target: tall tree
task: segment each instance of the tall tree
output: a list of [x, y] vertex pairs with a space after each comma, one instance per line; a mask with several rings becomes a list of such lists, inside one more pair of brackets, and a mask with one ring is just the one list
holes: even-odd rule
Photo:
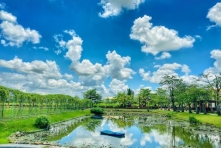
[[119, 105], [119, 106], [124, 107], [126, 107], [126, 103], [127, 99], [126, 98], [127, 96], [125, 92], [118, 92], [116, 96], [117, 101]]
[[134, 91], [129, 88], [127, 90], [127, 98], [126, 96], [127, 100], [127, 106], [131, 106], [133, 102], [134, 96]]
[[0, 96], [1, 110], [1, 114], [2, 120], [4, 117], [4, 107], [8, 94], [7, 90], [5, 89], [0, 89]]
[[209, 85], [213, 90], [215, 93], [216, 104], [217, 112], [218, 115], [221, 115], [221, 112], [219, 103], [220, 99], [221, 83], [221, 73], [214, 74], [210, 73], [206, 73], [208, 74], [200, 74], [200, 80], [209, 84]]
[[174, 91], [176, 87], [177, 84], [181, 82], [179, 81], [183, 81], [182, 80], [173, 75], [172, 76], [166, 75], [165, 75], [161, 81], [160, 84], [162, 86], [166, 86], [168, 88], [172, 104], [173, 111], [176, 111], [175, 102], [174, 95]]
[[[157, 88], [156, 92], [156, 96], [155, 99], [156, 99], [155, 103], [159, 105], [160, 105], [161, 109], [163, 105], [164, 107], [167, 103], [168, 106], [168, 94], [166, 90], [161, 88]], [[153, 100], [153, 98], [150, 99]]]
[[140, 99], [140, 103], [142, 107], [146, 107], [148, 102], [150, 99], [150, 94], [151, 90], [149, 89], [140, 89], [140, 91], [138, 95], [139, 95], [141, 100]]
[[86, 99], [90, 99], [93, 103], [99, 103], [97, 102], [101, 101], [102, 98], [101, 94], [97, 93], [96, 89], [91, 89], [83, 93], [83, 97]]

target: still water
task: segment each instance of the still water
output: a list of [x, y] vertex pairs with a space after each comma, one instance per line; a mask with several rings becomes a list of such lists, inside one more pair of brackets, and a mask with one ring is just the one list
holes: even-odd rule
[[[141, 148], [162, 148], [183, 147], [206, 148], [220, 148], [220, 133], [219, 129], [209, 127], [205, 126], [194, 127], [190, 126], [188, 122], [180, 122], [169, 120], [165, 118], [147, 117], [131, 117], [113, 116], [111, 117], [107, 117], [103, 119], [90, 119], [85, 122], [81, 125], [77, 127], [71, 132], [57, 141], [61, 145], [77, 146], [92, 147], [103, 147], [105, 146], [117, 148], [120, 147]], [[114, 137], [100, 134], [100, 130], [111, 130], [115, 132], [124, 132], [126, 137], [120, 138]]]

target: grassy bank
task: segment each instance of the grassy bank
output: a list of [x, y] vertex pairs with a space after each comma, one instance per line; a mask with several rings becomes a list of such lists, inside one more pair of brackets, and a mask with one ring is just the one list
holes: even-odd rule
[[189, 120], [189, 116], [192, 116], [199, 120], [200, 122], [213, 125], [219, 127], [221, 127], [221, 116], [217, 116], [216, 114], [209, 114], [203, 115], [205, 114], [199, 114], [184, 112], [176, 112], [164, 110], [153, 110], [150, 112], [159, 114], [163, 114], [167, 115], [168, 113], [172, 115], [173, 118], [176, 118], [185, 120]]
[[[34, 125], [34, 124], [36, 117], [29, 117], [31, 118], [21, 119], [17, 119], [6, 121], [0, 121], [0, 144], [6, 143], [10, 142], [7, 139], [7, 137], [11, 135], [13, 133], [17, 131], [24, 131], [28, 132], [36, 130], [38, 130]], [[90, 115], [90, 110], [84, 110], [84, 112], [83, 112], [80, 110], [76, 111], [72, 111], [72, 112], [61, 113], [48, 115], [44, 115], [49, 119], [50, 123], [55, 123], [57, 122], [66, 120], [82, 116], [86, 115]]]

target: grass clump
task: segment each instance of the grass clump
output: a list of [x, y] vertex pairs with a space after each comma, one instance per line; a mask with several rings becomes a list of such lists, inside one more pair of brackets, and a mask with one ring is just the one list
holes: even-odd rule
[[189, 120], [190, 124], [199, 124], [201, 122], [199, 120], [192, 116], [189, 116]]
[[93, 108], [89, 111], [92, 113], [96, 115], [100, 115], [104, 114], [104, 109], [102, 108]]
[[167, 113], [165, 116], [168, 118], [172, 118], [174, 114], [172, 113]]
[[44, 116], [39, 116], [41, 117], [36, 118], [35, 123], [34, 125], [39, 128], [44, 129], [51, 127], [50, 126], [49, 120]]

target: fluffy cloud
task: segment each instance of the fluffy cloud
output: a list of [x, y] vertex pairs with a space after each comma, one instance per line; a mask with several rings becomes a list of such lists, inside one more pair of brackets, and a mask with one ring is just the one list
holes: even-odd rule
[[106, 57], [108, 61], [106, 67], [106, 69], [113, 79], [128, 79], [133, 77], [131, 75], [136, 73], [132, 70], [132, 69], [124, 67], [130, 64], [130, 62], [131, 58], [129, 56], [125, 57], [122, 57], [116, 53], [116, 51], [111, 52], [109, 51], [106, 56]]
[[63, 40], [63, 36], [61, 35], [55, 35], [54, 37], [55, 41], [59, 44], [58, 47], [63, 49], [67, 49], [67, 51], [65, 57], [71, 60], [70, 69], [74, 71], [79, 77], [79, 79], [82, 83], [82, 85], [87, 86], [99, 86], [103, 85], [104, 81], [107, 77], [111, 77], [114, 79], [128, 79], [133, 77], [131, 75], [135, 73], [132, 69], [126, 67], [130, 64], [130, 62], [131, 58], [129, 56], [123, 57], [116, 53], [116, 51], [110, 52], [109, 50], [107, 54], [106, 53], [107, 63], [104, 65], [97, 63], [93, 64], [87, 59], [83, 59], [81, 62], [81, 55], [83, 50], [82, 46], [83, 40], [78, 36], [76, 34], [73, 30], [65, 30], [64, 32], [68, 34], [72, 37], [70, 40], [66, 41]]
[[9, 13], [5, 11], [1, 10], [0, 13], [0, 20], [7, 21], [15, 23], [17, 20], [17, 18], [10, 13]]
[[211, 58], [214, 58], [215, 59], [214, 66], [209, 68], [204, 71], [205, 74], [209, 73], [214, 74], [220, 73], [221, 71], [221, 50], [219, 49], [215, 49], [210, 52], [211, 56]]
[[155, 57], [156, 60], [160, 60], [168, 58], [172, 58], [171, 57], [170, 53], [166, 52], [162, 52], [161, 56], [159, 57]]
[[73, 76], [69, 74], [65, 73], [63, 77], [67, 79], [72, 80], [73, 78]]
[[216, 25], [221, 26], [221, 3], [217, 3], [216, 5], [209, 9], [209, 11], [207, 15], [207, 18], [212, 22], [216, 23]]
[[125, 84], [126, 81], [116, 80], [118, 79], [113, 79], [110, 84], [109, 86], [110, 88], [110, 92], [114, 94], [117, 94], [119, 92], [124, 92], [129, 88], [128, 85]]
[[116, 16], [120, 14], [123, 10], [124, 9], [133, 10], [137, 8], [138, 8], [141, 3], [145, 2], [145, 0], [101, 0], [100, 4], [103, 6], [101, 7], [105, 10], [101, 13], [99, 13], [99, 16], [105, 18], [112, 16]]
[[145, 71], [142, 67], [140, 70], [139, 68], [139, 73], [141, 77], [142, 77], [144, 81], [148, 81], [150, 77], [151, 72], [149, 71], [145, 73]]
[[31, 42], [34, 44], [36, 44], [40, 42], [41, 35], [35, 30], [31, 30], [30, 28], [24, 28], [16, 22], [17, 18], [10, 13], [9, 13], [2, 10], [0, 12], [0, 20], [2, 20], [2, 22], [0, 25], [1, 35], [2, 33], [1, 40], [1, 44], [4, 46], [15, 46], [19, 47], [25, 42]]
[[152, 26], [152, 23], [150, 23], [151, 17], [149, 16], [144, 15], [144, 16], [139, 18], [134, 21], [134, 25], [132, 27], [132, 31], [130, 35], [131, 40], [132, 39], [137, 40], [144, 44], [142, 47], [142, 51], [146, 53], [150, 53], [154, 55], [158, 54], [160, 52], [175, 50], [179, 50], [181, 48], [188, 48], [192, 47], [195, 40], [194, 38], [190, 36], [186, 36], [182, 38], [178, 36], [178, 32], [172, 29], [169, 29], [163, 26]]
[[186, 76], [188, 76], [188, 74], [190, 71], [189, 67], [187, 65], [183, 64], [183, 65], [176, 63], [174, 63], [170, 64], [165, 64], [161, 66], [159, 65], [158, 65], [155, 67], [159, 69], [158, 70], [151, 73], [152, 72], [145, 72], [144, 68], [139, 70], [140, 75], [143, 79], [143, 80], [152, 82], [153, 83], [159, 83], [165, 75], [173, 75], [179, 77], [178, 73], [175, 72], [178, 70], [180, 70], [185, 73]]
[[16, 57], [12, 60], [7, 61], [5, 60], [0, 60], [0, 67], [4, 67], [9, 69], [28, 74], [39, 74], [43, 77], [48, 78], [61, 78], [61, 74], [60, 74], [58, 65], [54, 61], [50, 61], [46, 60], [46, 62], [36, 60], [31, 62], [23, 62], [22, 59], [17, 58], [19, 57]]
[[60, 73], [59, 68], [55, 62], [53, 61], [45, 61], [47, 62], [40, 61], [24, 62], [20, 59], [16, 57], [14, 59], [9, 61], [1, 60], [0, 61], [0, 67], [4, 67], [15, 71], [19, 73], [9, 72], [4, 72], [0, 73], [0, 78], [1, 76], [0, 83], [3, 85], [12, 88], [18, 89], [27, 92], [31, 92], [43, 94], [54, 93], [59, 93], [66, 94], [74, 96], [75, 95], [79, 95], [80, 97], [81, 93], [80, 92], [86, 89], [82, 86], [80, 82], [68, 81], [69, 80], [73, 79], [73, 76], [65, 73], [62, 78], [61, 74]]
[[65, 56], [66, 57], [70, 59], [72, 61], [73, 65], [77, 63], [81, 57], [81, 53], [83, 49], [82, 48], [82, 44], [83, 40], [79, 37], [74, 34], [72, 37], [72, 40], [69, 40], [69, 41], [65, 43], [66, 47], [68, 50], [68, 51]]

